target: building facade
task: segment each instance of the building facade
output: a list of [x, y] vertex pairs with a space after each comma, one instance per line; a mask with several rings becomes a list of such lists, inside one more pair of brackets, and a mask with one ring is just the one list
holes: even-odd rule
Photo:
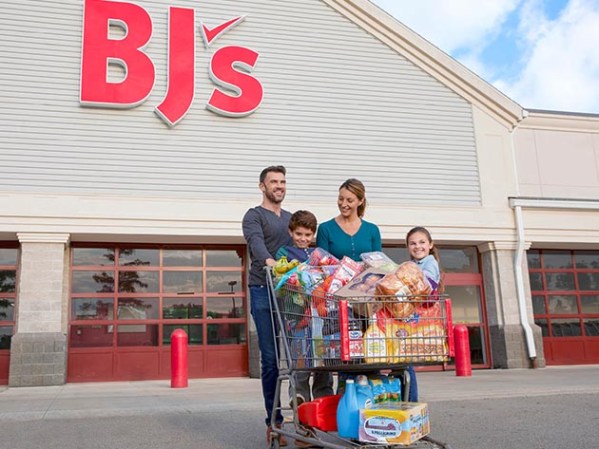
[[287, 210], [310, 209], [323, 221], [335, 215], [337, 188], [349, 176], [366, 183], [369, 205], [366, 218], [380, 226], [386, 252], [398, 261], [406, 257], [403, 243], [407, 230], [416, 225], [428, 226], [439, 247], [456, 321], [468, 324], [473, 364], [480, 368], [542, 367], [547, 363], [599, 363], [599, 116], [526, 110], [366, 0], [220, 1], [149, 0], [132, 3], [100, 0], [21, 2], [9, 0], [0, 12], [2, 83], [0, 194], [4, 205], [0, 214], [0, 381], [12, 386], [49, 385], [80, 381], [155, 379], [169, 377], [170, 332], [184, 327], [190, 338], [190, 376], [197, 377], [258, 375], [256, 335], [249, 313], [246, 275], [249, 258], [241, 232], [242, 214], [260, 201], [257, 176], [263, 167], [280, 163], [288, 168]]

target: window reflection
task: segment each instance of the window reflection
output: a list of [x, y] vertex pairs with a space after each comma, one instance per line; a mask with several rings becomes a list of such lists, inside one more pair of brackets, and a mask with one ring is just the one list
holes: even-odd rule
[[599, 273], [578, 273], [578, 281], [580, 290], [599, 290]]
[[0, 265], [17, 265], [17, 261], [18, 249], [16, 248], [0, 248]]
[[233, 297], [225, 297], [207, 298], [207, 316], [214, 319], [231, 318], [241, 318], [245, 316], [244, 298], [232, 296]]
[[203, 318], [203, 311], [202, 298], [163, 298], [163, 319], [199, 319]]
[[0, 270], [0, 292], [8, 293], [12, 293], [16, 291], [16, 270]]
[[203, 267], [202, 254], [202, 250], [188, 250], [166, 249], [163, 252], [163, 265], [170, 267], [180, 266], [185, 267]]
[[541, 273], [529, 273], [530, 287], [532, 291], [536, 291], [543, 290], [542, 275]]
[[583, 319], [583, 323], [585, 331], [586, 336], [593, 337], [599, 337], [599, 318], [594, 318], [596, 319]]
[[548, 323], [546, 319], [535, 319], [535, 324], [539, 326], [541, 329], [542, 333], [542, 337], [548, 337], [549, 335]]
[[572, 256], [570, 251], [543, 251], [543, 265], [545, 269], [557, 269], [572, 268]]
[[0, 298], [0, 321], [13, 321], [14, 317], [14, 299], [10, 298]]
[[584, 269], [599, 269], [599, 252], [593, 251], [585, 252], [587, 251], [576, 251], [575, 253], [576, 267]]
[[208, 292], [218, 293], [241, 292], [242, 284], [242, 273], [240, 272], [210, 271], [212, 272], [206, 272], [206, 287]]
[[550, 295], [548, 298], [549, 309], [549, 313], [554, 314], [574, 314], [578, 313], [578, 309], [576, 297], [575, 295]]
[[454, 322], [467, 323], [478, 323], [482, 322], [482, 317], [480, 311], [480, 294], [478, 286], [446, 286], [446, 292], [452, 300], [452, 312]]
[[78, 248], [76, 247], [72, 249], [73, 261], [73, 266], [87, 266], [110, 265], [114, 265], [115, 257], [115, 250], [107, 248]]
[[163, 271], [163, 291], [169, 293], [191, 293], [189, 294], [200, 293], [203, 291], [202, 284], [202, 272], [198, 271], [193, 272], [191, 271]]
[[110, 320], [114, 319], [113, 300], [112, 298], [72, 298], [72, 320]]
[[119, 292], [126, 293], [158, 293], [159, 289], [159, 271], [119, 271]]
[[581, 297], [582, 313], [589, 314], [599, 314], [599, 295], [585, 295]]
[[107, 293], [114, 292], [114, 272], [84, 271], [72, 271], [72, 293]]
[[200, 345], [203, 343], [202, 326], [201, 324], [191, 324], [187, 325], [163, 325], [163, 345], [170, 345], [172, 332], [177, 329], [182, 329], [187, 333], [188, 337], [188, 345]]
[[206, 250], [206, 263], [208, 267], [242, 267], [242, 255], [239, 250]]
[[157, 319], [159, 318], [158, 307], [158, 298], [119, 298], [118, 303], [118, 319], [123, 320], [136, 320]]
[[545, 273], [545, 277], [547, 288], [547, 290], [559, 291], [568, 290], [575, 290], [574, 276], [573, 273]]
[[456, 248], [446, 248], [440, 247], [439, 249], [442, 267], [444, 271], [450, 273], [479, 273], [478, 258], [478, 253], [476, 247]]
[[119, 264], [122, 266], [158, 266], [159, 262], [159, 249], [121, 249], [119, 253]]
[[536, 295], [532, 297], [533, 307], [533, 313], [536, 314], [546, 314], [546, 310], [545, 305], [544, 296], [538, 296]]
[[541, 268], [541, 260], [540, 251], [538, 250], [531, 250], [527, 251], [527, 258], [528, 268], [531, 269], [537, 269]]
[[0, 350], [6, 350], [10, 349], [12, 336], [13, 334], [13, 327], [11, 326], [0, 326]]
[[579, 319], [552, 319], [550, 320], [552, 335], [554, 337], [562, 337], [581, 336], [581, 327]]
[[208, 324], [207, 329], [208, 334], [207, 337], [207, 344], [212, 345], [240, 344], [246, 342], [245, 331], [245, 324], [229, 323], [224, 323], [222, 324]]

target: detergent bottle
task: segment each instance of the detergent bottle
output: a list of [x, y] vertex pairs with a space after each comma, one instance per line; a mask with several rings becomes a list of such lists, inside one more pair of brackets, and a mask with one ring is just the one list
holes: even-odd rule
[[340, 437], [358, 439], [359, 423], [359, 409], [356, 391], [356, 386], [353, 379], [347, 379], [346, 382], [344, 394], [339, 402], [337, 410], [337, 424], [338, 434]]
[[371, 385], [369, 384], [367, 376], [363, 375], [357, 376], [356, 392], [358, 404], [358, 409], [368, 409], [372, 407], [373, 401], [373, 393]]

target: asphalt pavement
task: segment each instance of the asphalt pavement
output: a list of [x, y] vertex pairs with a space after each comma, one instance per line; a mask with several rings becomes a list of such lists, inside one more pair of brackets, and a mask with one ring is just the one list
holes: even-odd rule
[[[0, 389], [0, 449], [115, 449], [171, 449], [258, 449], [266, 447], [264, 431], [264, 412], [259, 380], [244, 378], [190, 380], [188, 388], [172, 389], [169, 381], [78, 383], [52, 387], [25, 387]], [[453, 449], [599, 449], [599, 366], [585, 366], [551, 367], [540, 369], [476, 370], [471, 377], [456, 377], [454, 372], [435, 372], [417, 373], [422, 401], [428, 402], [431, 414], [432, 436], [440, 440], [450, 442]]]
[[[171, 388], [169, 380], [151, 381], [91, 383], [71, 383], [60, 386], [0, 388], [0, 422], [24, 420], [29, 421], [63, 418], [96, 417], [212, 412], [217, 411], [246, 411], [250, 413], [261, 413], [263, 409], [260, 380], [247, 378], [222, 378], [218, 379], [191, 379], [187, 388]], [[549, 395], [599, 393], [599, 365], [551, 367], [536, 369], [474, 370], [471, 377], [457, 377], [453, 371], [418, 373], [421, 401], [426, 402], [543, 396]]]

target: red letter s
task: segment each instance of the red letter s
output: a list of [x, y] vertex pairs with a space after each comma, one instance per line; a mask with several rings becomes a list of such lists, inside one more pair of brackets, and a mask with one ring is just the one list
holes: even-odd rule
[[210, 76], [216, 85], [230, 91], [236, 95], [229, 95], [215, 88], [206, 107], [217, 114], [233, 117], [243, 117], [251, 114], [259, 107], [263, 98], [263, 87], [257, 79], [248, 74], [256, 64], [259, 54], [249, 48], [234, 46], [228, 46], [220, 49], [214, 53], [210, 65]]

